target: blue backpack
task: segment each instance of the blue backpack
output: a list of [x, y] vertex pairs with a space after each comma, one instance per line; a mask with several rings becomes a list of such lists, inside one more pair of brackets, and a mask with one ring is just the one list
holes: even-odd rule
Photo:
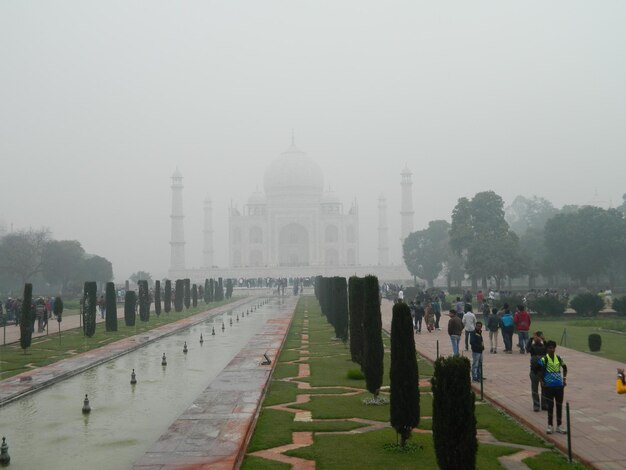
[[503, 315], [501, 319], [502, 325], [505, 327], [509, 327], [513, 326], [514, 322], [513, 321], [513, 316], [509, 314], [505, 314], [507, 315]]

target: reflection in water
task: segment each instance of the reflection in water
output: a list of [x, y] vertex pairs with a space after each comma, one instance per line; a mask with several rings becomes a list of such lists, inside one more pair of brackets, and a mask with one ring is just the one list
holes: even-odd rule
[[[129, 469], [208, 385], [236, 354], [278, 309], [275, 303], [271, 303], [221, 331], [222, 315], [218, 315], [199, 325], [162, 339], [74, 377], [37, 392], [0, 408], [0, 434], [8, 436], [12, 470], [43, 468], [48, 469]], [[87, 415], [82, 414], [84, 394], [88, 394], [92, 411]], [[138, 383], [134, 386], [129, 384], [132, 368], [136, 371]], [[166, 352], [168, 365], [161, 367], [161, 355]], [[186, 340], [189, 352], [185, 355], [182, 348]], [[200, 333], [204, 339], [204, 345], [199, 344]], [[216, 336], [210, 335], [215, 326]]]

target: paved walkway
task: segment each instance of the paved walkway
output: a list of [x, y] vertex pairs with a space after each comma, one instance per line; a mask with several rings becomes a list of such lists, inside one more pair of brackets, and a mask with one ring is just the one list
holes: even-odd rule
[[[626, 469], [626, 397], [615, 393], [616, 368], [624, 365], [617, 362], [558, 346], [557, 353], [568, 363], [568, 384], [565, 390], [565, 401], [570, 402], [572, 451], [576, 459], [601, 470]], [[484, 394], [487, 399], [506, 410], [527, 426], [563, 451], [567, 452], [567, 436], [555, 434], [546, 436], [547, 416], [545, 412], [533, 412], [530, 392], [529, 357], [515, 352], [510, 355], [501, 353], [493, 354], [486, 352], [483, 359], [484, 380]], [[450, 355], [452, 350], [447, 330], [448, 317], [444, 315], [441, 319], [442, 331], [424, 332], [416, 335], [416, 350], [430, 361], [436, 360], [437, 340], [439, 340], [439, 355]], [[383, 328], [390, 331], [392, 302], [383, 299], [382, 310]], [[565, 403], [562, 417], [565, 424]], [[484, 338], [487, 346], [488, 338]]]

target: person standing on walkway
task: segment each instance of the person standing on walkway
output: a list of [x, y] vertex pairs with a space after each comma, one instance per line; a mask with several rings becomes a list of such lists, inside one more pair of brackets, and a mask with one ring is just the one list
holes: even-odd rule
[[441, 308], [441, 304], [437, 296], [435, 296], [431, 303], [431, 306], [433, 310], [435, 318], [435, 323], [434, 325], [437, 330], [441, 330], [440, 326]]
[[551, 435], [554, 431], [553, 422], [553, 414], [555, 402], [556, 402], [556, 421], [557, 423], [556, 432], [562, 434], [567, 434], [566, 430], [562, 425], [562, 407], [564, 395], [564, 388], [566, 385], [567, 367], [562, 358], [555, 353], [556, 349], [556, 342], [552, 340], [546, 341], [547, 354], [539, 360], [543, 388], [548, 408], [548, 424], [546, 433]]
[[497, 308], [494, 307], [491, 312], [486, 318], [486, 327], [489, 333], [490, 353], [497, 353], [498, 341], [498, 332], [500, 320], [497, 314], [498, 312]]
[[459, 356], [459, 346], [461, 334], [463, 330], [463, 324], [460, 318], [456, 314], [456, 309], [450, 309], [449, 314], [450, 318], [448, 324], [448, 333], [450, 337], [452, 346], [453, 356]]
[[475, 328], [470, 335], [470, 342], [472, 353], [472, 366], [471, 364], [472, 381], [476, 382], [480, 382], [482, 377], [482, 359], [484, 348], [484, 344], [482, 336], [482, 322], [476, 322]]
[[476, 325], [476, 318], [473, 312], [472, 313], [472, 308], [471, 304], [466, 304], [464, 308], [466, 313], [463, 315], [462, 322], [464, 326], [465, 332], [465, 351], [468, 351], [469, 347], [469, 338], [472, 332], [474, 332]]
[[426, 324], [426, 327], [429, 333], [433, 332], [435, 321], [435, 316], [430, 301], [426, 306], [424, 319]]
[[417, 333], [421, 333], [422, 325], [422, 321], [425, 314], [425, 310], [421, 303], [422, 302], [418, 300], [415, 309], [415, 330]]
[[541, 379], [542, 368], [539, 364], [539, 360], [545, 356], [547, 351], [545, 342], [542, 331], [536, 331], [533, 336], [528, 342], [526, 346], [527, 352], [531, 355], [530, 364], [531, 393], [533, 405], [533, 410], [536, 412], [547, 409], [543, 387], [541, 385], [541, 395], [539, 395], [539, 390]]
[[514, 321], [513, 316], [509, 308], [508, 302], [503, 305], [503, 313], [500, 319], [500, 327], [502, 334], [505, 349], [505, 353], [512, 354], [512, 339], [514, 328]]
[[518, 345], [520, 354], [525, 354], [526, 350], [526, 346], [529, 340], [529, 330], [531, 323], [531, 318], [527, 311], [525, 310], [524, 305], [517, 305], [517, 310], [514, 316], [514, 325], [517, 330], [518, 334]]
[[464, 303], [458, 295], [456, 298], [455, 308], [456, 316], [460, 319], [462, 319], [464, 312]]

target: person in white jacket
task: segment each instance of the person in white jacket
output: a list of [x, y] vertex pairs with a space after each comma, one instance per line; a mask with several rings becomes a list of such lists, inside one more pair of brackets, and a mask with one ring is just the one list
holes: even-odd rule
[[465, 305], [465, 313], [463, 316], [462, 321], [464, 326], [465, 334], [465, 351], [468, 351], [469, 347], [469, 340], [470, 334], [474, 332], [476, 327], [476, 323], [477, 321], [476, 317], [472, 311], [472, 305], [467, 303]]

